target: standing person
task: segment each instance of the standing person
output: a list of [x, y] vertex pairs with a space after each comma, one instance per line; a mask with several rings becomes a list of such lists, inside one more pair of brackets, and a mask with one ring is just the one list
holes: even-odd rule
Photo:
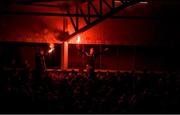
[[36, 66], [36, 70], [40, 72], [44, 72], [46, 69], [45, 56], [44, 50], [43, 49], [39, 49], [41, 50], [36, 54], [35, 60]]
[[83, 51], [80, 49], [79, 48], [80, 52], [81, 52], [86, 56], [87, 56], [88, 59], [87, 60], [86, 68], [88, 76], [90, 77], [94, 77], [95, 75], [94, 71], [95, 69], [95, 63], [97, 56], [101, 55], [103, 53], [109, 49], [107, 48], [106, 47], [103, 51], [103, 52], [96, 53], [93, 47], [91, 47], [89, 51], [90, 52]]
[[90, 48], [89, 54], [88, 52], [85, 52], [85, 53], [88, 58], [86, 66], [87, 72], [89, 77], [90, 75], [90, 77], [94, 76], [95, 62], [97, 56], [94, 52], [94, 48]]
[[35, 55], [35, 69], [34, 74], [32, 79], [34, 80], [32, 81], [36, 81], [35, 84], [39, 82], [40, 80], [41, 78], [42, 80], [42, 77], [45, 73], [46, 69], [45, 56], [44, 50], [43, 49], [39, 49], [39, 51], [38, 49]]

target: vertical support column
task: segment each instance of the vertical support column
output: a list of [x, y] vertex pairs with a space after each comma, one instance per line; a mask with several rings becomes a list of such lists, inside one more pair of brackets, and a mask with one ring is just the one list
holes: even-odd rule
[[102, 7], [103, 9], [102, 4], [102, 0], [100, 0], [99, 3], [100, 7], [99, 5], [100, 16], [104, 15], [103, 14]]
[[68, 69], [68, 42], [63, 42], [61, 48], [61, 69], [64, 70]]

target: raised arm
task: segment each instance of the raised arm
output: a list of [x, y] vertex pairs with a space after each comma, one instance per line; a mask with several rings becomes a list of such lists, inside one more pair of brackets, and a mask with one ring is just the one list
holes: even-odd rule
[[89, 54], [85, 51], [84, 51], [78, 46], [76, 47], [79, 52], [84, 55], [88, 56]]
[[109, 48], [105, 48], [103, 52], [105, 52], [109, 50]]

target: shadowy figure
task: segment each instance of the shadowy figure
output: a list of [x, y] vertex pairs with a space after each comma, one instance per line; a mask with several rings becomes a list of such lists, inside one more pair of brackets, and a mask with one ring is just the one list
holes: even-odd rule
[[105, 52], [109, 50], [109, 48], [105, 48], [102, 52], [97, 52], [99, 53], [95, 52], [95, 51], [93, 47], [92, 46], [89, 50], [89, 52], [84, 51], [78, 47], [78, 50], [83, 54], [86, 56], [87, 56], [87, 61], [86, 68], [88, 76], [92, 78], [93, 77], [95, 76], [95, 71], [94, 73], [95, 67], [95, 62], [97, 57]]
[[45, 56], [44, 50], [43, 49], [39, 49], [41, 50], [36, 54], [35, 58], [36, 70], [42, 72], [44, 72], [46, 69]]

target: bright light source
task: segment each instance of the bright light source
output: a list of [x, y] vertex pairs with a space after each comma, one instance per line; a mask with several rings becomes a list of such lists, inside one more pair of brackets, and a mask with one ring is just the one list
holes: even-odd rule
[[120, 3], [122, 1], [117, 0], [113, 1], [116, 3]]
[[52, 52], [54, 49], [54, 45], [55, 44], [51, 43], [49, 45], [50, 50], [49, 48], [48, 53], [52, 53]]
[[51, 52], [55, 49], [51, 49], [47, 51], [49, 52], [47, 53], [53, 53]]
[[77, 42], [79, 45], [80, 41], [80, 36], [78, 36], [77, 38]]
[[148, 4], [148, 2], [144, 1], [139, 3], [143, 4]]
[[[148, 4], [148, 2], [147, 1], [143, 1], [138, 3], [144, 4]], [[117, 3], [121, 3], [121, 1], [120, 0], [116, 0], [113, 2]]]

